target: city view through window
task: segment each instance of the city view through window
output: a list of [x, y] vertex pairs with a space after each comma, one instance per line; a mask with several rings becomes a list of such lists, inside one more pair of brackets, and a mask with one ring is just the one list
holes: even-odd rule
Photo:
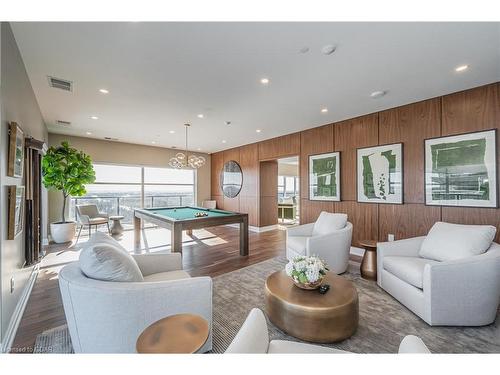
[[164, 168], [95, 164], [96, 182], [86, 186], [87, 194], [82, 197], [71, 197], [69, 208], [70, 217], [76, 220], [76, 205], [87, 204], [96, 204], [100, 212], [104, 212], [110, 215], [124, 215], [123, 223], [132, 225], [134, 209], [138, 208], [182, 206], [195, 204], [195, 171]]

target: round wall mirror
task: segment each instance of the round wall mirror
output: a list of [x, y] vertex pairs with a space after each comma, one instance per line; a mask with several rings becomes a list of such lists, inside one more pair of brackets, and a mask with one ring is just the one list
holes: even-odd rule
[[242, 171], [240, 165], [235, 161], [232, 160], [225, 163], [221, 172], [220, 179], [220, 185], [222, 190], [225, 197], [232, 198], [236, 197], [239, 193], [241, 191], [243, 178]]

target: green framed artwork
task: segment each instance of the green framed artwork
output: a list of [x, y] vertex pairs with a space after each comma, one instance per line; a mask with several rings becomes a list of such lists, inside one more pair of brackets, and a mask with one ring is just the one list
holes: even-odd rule
[[328, 153], [309, 156], [309, 200], [330, 201], [340, 201], [340, 152], [331, 152], [333, 153]]
[[357, 198], [358, 202], [368, 203], [376, 203], [399, 204], [403, 203], [403, 143], [390, 144], [357, 149]]
[[425, 204], [434, 205], [468, 207], [487, 207], [494, 208], [498, 207], [497, 196], [497, 178], [496, 147], [497, 129], [489, 130], [443, 137], [427, 139], [425, 141]]

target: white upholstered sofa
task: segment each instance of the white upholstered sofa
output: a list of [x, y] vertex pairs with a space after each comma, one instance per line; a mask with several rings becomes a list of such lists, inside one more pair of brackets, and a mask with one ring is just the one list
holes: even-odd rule
[[286, 257], [290, 260], [297, 256], [310, 256], [314, 255], [318, 256], [326, 262], [332, 272], [339, 274], [347, 270], [352, 237], [352, 232], [353, 228], [351, 223], [347, 221], [347, 214], [331, 213], [323, 211], [319, 216], [316, 222], [288, 228], [286, 232]]
[[494, 322], [500, 301], [500, 245], [492, 241], [497, 228], [489, 226], [471, 226], [442, 223], [436, 223], [427, 236], [411, 238], [392, 242], [377, 243], [377, 284], [430, 325], [477, 326], [486, 325]]
[[[212, 280], [208, 277], [190, 277], [188, 273], [182, 270], [181, 254], [154, 254], [132, 255], [142, 273], [143, 281], [135, 282], [101, 281], [87, 277], [82, 271], [79, 262], [72, 263], [64, 267], [59, 274], [59, 284], [68, 326], [75, 353], [134, 353], [136, 349], [136, 341], [141, 332], [148, 326], [161, 318], [180, 313], [193, 313], [204, 317], [212, 326]], [[98, 233], [91, 238], [90, 243], [115, 241], [108, 236]], [[209, 338], [200, 352], [210, 351], [212, 347], [212, 333]]]
[[[250, 312], [247, 318], [225, 353], [230, 354], [244, 353], [247, 354], [284, 354], [289, 353], [300, 354], [349, 354], [350, 352], [340, 350], [312, 344], [282, 340], [275, 340], [269, 341], [269, 337], [266, 319], [264, 314], [260, 309], [254, 308]], [[422, 340], [415, 336], [409, 335], [403, 338], [399, 348], [399, 353], [431, 353]]]

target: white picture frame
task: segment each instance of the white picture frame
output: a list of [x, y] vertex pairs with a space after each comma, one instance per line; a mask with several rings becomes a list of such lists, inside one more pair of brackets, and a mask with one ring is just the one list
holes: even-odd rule
[[329, 152], [331, 153], [318, 154], [309, 156], [309, 200], [318, 201], [340, 201], [340, 152]]

